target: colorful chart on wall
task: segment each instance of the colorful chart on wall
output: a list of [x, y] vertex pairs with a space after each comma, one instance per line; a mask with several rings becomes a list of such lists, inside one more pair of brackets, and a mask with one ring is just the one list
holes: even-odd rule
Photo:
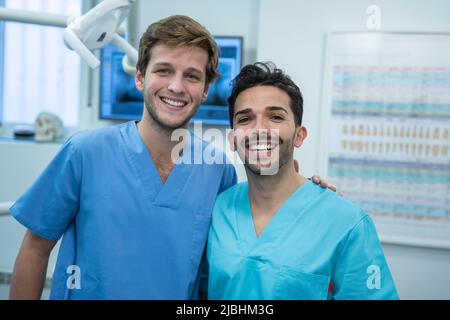
[[450, 248], [450, 41], [450, 33], [340, 32], [328, 34], [326, 44], [323, 111], [321, 126], [321, 150], [322, 172], [326, 172], [330, 182], [336, 185], [345, 198], [357, 203], [373, 217], [381, 240], [386, 242], [443, 248]]

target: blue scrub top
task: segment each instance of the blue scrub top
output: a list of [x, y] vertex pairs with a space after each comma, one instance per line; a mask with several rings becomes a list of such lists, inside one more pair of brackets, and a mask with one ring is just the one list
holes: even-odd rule
[[[59, 240], [64, 234], [52, 282], [51, 299], [194, 299], [198, 297], [199, 267], [206, 243], [213, 205], [217, 194], [236, 183], [236, 173], [231, 164], [186, 164], [181, 157], [164, 185], [134, 122], [128, 123], [77, 134], [67, 141], [53, 160], [28, 191], [20, 197], [11, 209], [12, 215], [33, 233], [50, 240]], [[191, 152], [200, 146], [202, 152], [207, 145], [191, 134]], [[73, 270], [72, 265], [78, 267], [80, 278], [79, 286], [75, 285]]]
[[340, 197], [333, 192], [308, 181], [293, 193], [273, 217], [259, 236], [256, 235], [250, 208], [247, 183], [238, 184], [219, 195], [214, 208], [207, 249], [207, 259], [209, 266], [208, 299], [315, 299], [399, 299], [373, 223], [370, 217], [357, 206]]

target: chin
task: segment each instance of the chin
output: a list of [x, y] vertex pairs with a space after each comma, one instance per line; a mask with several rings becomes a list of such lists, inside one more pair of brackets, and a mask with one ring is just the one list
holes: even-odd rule
[[189, 116], [181, 116], [174, 119], [173, 115], [166, 114], [164, 115], [159, 115], [161, 114], [154, 115], [150, 114], [150, 115], [153, 119], [160, 127], [173, 130], [183, 128], [188, 124], [191, 119], [193, 115], [193, 114]]
[[253, 174], [261, 176], [271, 176], [276, 175], [279, 171], [280, 168], [278, 164], [276, 165], [253, 165], [245, 164], [246, 168], [252, 172]]
[[[152, 104], [146, 101], [145, 103], [146, 113], [160, 128], [168, 130], [174, 130], [178, 129], [183, 128], [187, 125], [196, 112], [197, 110], [193, 110], [192, 106], [186, 106], [186, 109], [179, 112], [175, 112], [173, 113], [165, 109], [165, 107], [161, 106], [156, 103]], [[155, 105], [158, 107], [153, 107]]]
[[189, 123], [190, 119], [191, 118], [188, 118], [177, 121], [165, 121], [161, 124], [165, 125], [163, 126], [171, 129], [176, 129], [185, 128], [188, 123]]

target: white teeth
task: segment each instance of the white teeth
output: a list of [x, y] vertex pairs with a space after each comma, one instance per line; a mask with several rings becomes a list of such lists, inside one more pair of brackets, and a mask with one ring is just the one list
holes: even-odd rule
[[273, 147], [272, 145], [264, 144], [260, 144], [258, 145], [254, 145], [250, 146], [250, 150], [253, 151], [268, 151], [273, 149]]
[[178, 107], [182, 107], [186, 105], [186, 103], [185, 102], [177, 101], [167, 98], [161, 98], [161, 99], [163, 102], [172, 106]]

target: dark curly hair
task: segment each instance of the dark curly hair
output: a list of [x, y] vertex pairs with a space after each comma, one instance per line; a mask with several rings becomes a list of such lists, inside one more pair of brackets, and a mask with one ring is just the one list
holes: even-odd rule
[[250, 88], [264, 85], [277, 87], [285, 92], [289, 95], [291, 101], [290, 106], [294, 116], [296, 125], [301, 127], [303, 112], [303, 98], [299, 87], [292, 81], [290, 77], [281, 70], [276, 68], [275, 64], [271, 62], [258, 62], [244, 67], [232, 82], [232, 92], [228, 99], [230, 124], [233, 129], [233, 127], [235, 104], [238, 95], [243, 91]]

